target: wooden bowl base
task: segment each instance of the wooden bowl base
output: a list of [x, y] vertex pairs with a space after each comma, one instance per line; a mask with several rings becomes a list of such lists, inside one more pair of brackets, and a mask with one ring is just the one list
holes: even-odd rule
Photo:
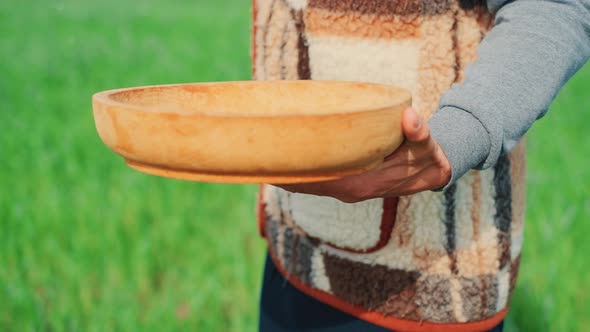
[[287, 184], [317, 182], [333, 180], [345, 177], [359, 174], [376, 167], [382, 163], [382, 161], [378, 161], [363, 167], [326, 173], [283, 174], [259, 174], [255, 175], [245, 174], [217, 173], [204, 173], [187, 170], [173, 169], [155, 165], [151, 165], [127, 159], [125, 159], [126, 164], [130, 167], [141, 172], [152, 175], [169, 178], [192, 181], [240, 184]]

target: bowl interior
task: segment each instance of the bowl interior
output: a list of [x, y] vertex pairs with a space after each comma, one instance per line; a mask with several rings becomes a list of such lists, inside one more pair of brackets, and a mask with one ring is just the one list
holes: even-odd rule
[[376, 84], [347, 82], [309, 81], [246, 81], [244, 82], [230, 82], [170, 85], [124, 89], [108, 93], [104, 96], [110, 101], [133, 107], [138, 107], [145, 111], [186, 114], [204, 113], [214, 115], [267, 116], [290, 115], [312, 115], [368, 111], [403, 103], [410, 95], [404, 90], [389, 86]]

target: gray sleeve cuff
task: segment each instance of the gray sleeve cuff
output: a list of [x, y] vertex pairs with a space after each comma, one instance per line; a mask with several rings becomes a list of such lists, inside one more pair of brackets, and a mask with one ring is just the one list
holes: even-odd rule
[[491, 145], [489, 134], [480, 121], [470, 113], [458, 108], [450, 106], [445, 106], [437, 111], [430, 120], [429, 123], [432, 137], [436, 140], [450, 162], [452, 173], [449, 183], [441, 188], [434, 191], [442, 191], [448, 187], [470, 170], [480, 168], [482, 163], [485, 161], [490, 151]]

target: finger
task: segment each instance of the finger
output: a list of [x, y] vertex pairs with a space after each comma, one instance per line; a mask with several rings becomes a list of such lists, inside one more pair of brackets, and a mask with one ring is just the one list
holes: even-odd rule
[[427, 142], [430, 137], [430, 133], [429, 128], [427, 124], [417, 112], [413, 108], [409, 108], [404, 111], [402, 118], [402, 130], [406, 139], [410, 142], [419, 143], [423, 142]]

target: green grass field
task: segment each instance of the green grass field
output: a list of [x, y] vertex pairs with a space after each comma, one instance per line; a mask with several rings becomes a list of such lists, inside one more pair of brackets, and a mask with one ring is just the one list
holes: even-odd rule
[[[0, 331], [255, 331], [257, 322], [257, 305], [264, 246], [255, 229], [255, 187], [181, 182], [143, 175], [128, 168], [100, 142], [94, 127], [90, 102], [93, 92], [112, 88], [150, 84], [249, 79], [249, 2], [245, 0], [53, 1], [25, 1], [0, 1]], [[590, 66], [586, 66], [562, 91], [547, 117], [538, 123], [529, 136], [529, 160], [527, 228], [521, 273], [506, 331], [590, 331], [590, 264], [585, 254], [590, 252], [590, 170], [587, 166], [590, 144], [586, 121], [590, 107]]]

